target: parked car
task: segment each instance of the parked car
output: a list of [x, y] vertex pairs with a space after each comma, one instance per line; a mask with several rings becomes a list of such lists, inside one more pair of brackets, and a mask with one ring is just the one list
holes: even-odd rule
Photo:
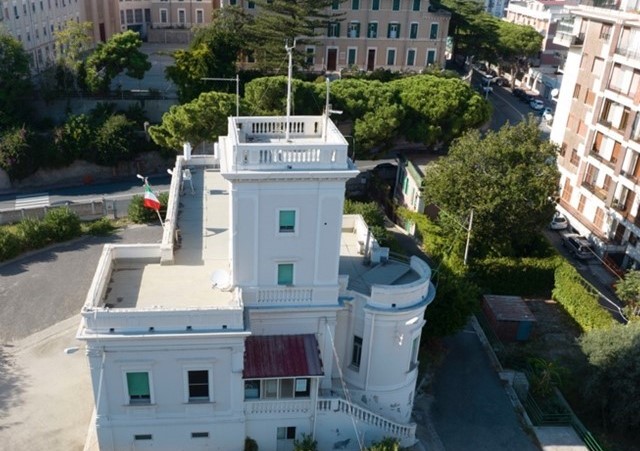
[[508, 80], [502, 77], [496, 77], [493, 82], [497, 85], [502, 87], [504, 86], [508, 86], [509, 84]]
[[562, 236], [562, 245], [567, 248], [572, 255], [579, 259], [584, 260], [588, 259], [593, 258], [595, 254], [590, 242], [585, 238], [575, 233], [564, 233]]
[[532, 99], [529, 104], [531, 108], [537, 111], [542, 110], [544, 107], [544, 103], [542, 100], [538, 99]]
[[551, 123], [553, 120], [553, 113], [551, 108], [549, 107], [545, 107], [542, 113], [543, 120], [544, 119], [546, 122]]
[[519, 88], [514, 88], [512, 91], [512, 95], [516, 97], [517, 98], [522, 98], [526, 93], [525, 91]]
[[569, 224], [567, 218], [563, 215], [559, 213], [556, 213], [552, 219], [548, 227], [552, 230], [564, 230], [568, 228]]

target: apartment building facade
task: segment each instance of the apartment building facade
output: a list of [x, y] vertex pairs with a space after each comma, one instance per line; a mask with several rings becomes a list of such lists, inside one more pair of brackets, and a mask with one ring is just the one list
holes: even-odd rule
[[640, 3], [634, 0], [623, 4], [617, 9], [607, 9], [585, 6], [569, 7], [572, 17], [571, 27], [565, 23], [561, 32], [556, 35], [556, 42], [568, 46], [567, 60], [550, 139], [561, 147], [558, 164], [561, 175], [561, 182], [558, 209], [568, 217], [572, 226], [595, 243], [600, 253], [623, 268], [640, 266], [640, 209], [640, 50]]
[[8, 33], [19, 41], [29, 55], [31, 68], [34, 73], [42, 71], [55, 61], [57, 52], [54, 33], [62, 29], [67, 21], [80, 21], [84, 19], [83, 6], [83, 0], [7, 0], [0, 2], [1, 11], [0, 16], [0, 27], [4, 28]]

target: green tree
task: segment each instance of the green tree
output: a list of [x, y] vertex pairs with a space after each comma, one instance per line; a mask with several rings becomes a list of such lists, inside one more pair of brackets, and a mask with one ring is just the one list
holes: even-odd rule
[[24, 178], [34, 172], [36, 168], [30, 144], [30, 131], [25, 127], [20, 127], [7, 130], [0, 137], [0, 168], [6, 171], [9, 176], [12, 180], [19, 180]]
[[74, 20], [70, 20], [65, 23], [63, 28], [54, 32], [58, 60], [57, 77], [60, 85], [66, 90], [69, 86], [74, 85], [82, 60], [82, 56], [90, 47], [93, 41], [91, 34], [92, 30], [92, 22], [78, 22]]
[[131, 158], [134, 137], [133, 123], [121, 114], [116, 114], [109, 117], [98, 129], [96, 133], [95, 142], [97, 153], [97, 163], [104, 165], [115, 165], [117, 162]]
[[540, 53], [542, 46], [543, 36], [532, 27], [515, 24], [501, 20], [498, 29], [498, 46], [497, 44], [498, 61], [502, 66], [506, 66], [510, 71], [512, 80], [515, 80], [516, 73], [521, 70], [525, 70], [528, 65], [529, 58], [535, 57]]
[[247, 43], [245, 27], [251, 19], [237, 7], [226, 7], [215, 11], [211, 24], [198, 30], [188, 49], [175, 51], [172, 55], [174, 59], [174, 64], [166, 68], [165, 72], [167, 77], [177, 86], [179, 98], [182, 103], [191, 101], [204, 92], [212, 90], [230, 92], [235, 90], [233, 83], [221, 81], [204, 80], [204, 78], [232, 78], [236, 72], [236, 63], [245, 48]]
[[618, 282], [615, 287], [616, 294], [625, 302], [625, 311], [627, 317], [632, 320], [636, 320], [640, 318], [640, 270], [629, 270], [625, 275], [623, 280]]
[[400, 444], [398, 439], [389, 437], [384, 437], [380, 442], [376, 442], [372, 443], [370, 447], [367, 448], [367, 451], [400, 451]]
[[589, 400], [588, 407], [599, 417], [604, 427], [621, 431], [633, 429], [637, 431], [640, 426], [640, 383], [640, 322], [632, 322], [625, 326], [617, 325], [607, 329], [595, 330], [586, 333], [580, 340], [581, 347], [588, 359], [590, 368], [583, 380], [583, 389]]
[[459, 136], [468, 129], [479, 126], [490, 118], [490, 105], [466, 83], [456, 78], [445, 78], [432, 75], [421, 75], [401, 79], [391, 83], [399, 92], [400, 99], [405, 108], [406, 113], [402, 124], [402, 131], [407, 139], [429, 145], [434, 145], [441, 142], [447, 143]]
[[31, 86], [30, 78], [29, 57], [20, 42], [0, 29], [0, 131], [14, 124], [19, 124], [25, 117], [26, 110], [24, 106], [26, 103], [24, 97], [30, 92]]
[[61, 165], [68, 164], [79, 158], [91, 161], [95, 161], [94, 148], [94, 144], [95, 131], [88, 116], [84, 114], [69, 116], [63, 125], [54, 129], [53, 134], [54, 145], [58, 155], [58, 160]]
[[[304, 48], [305, 44], [315, 44], [315, 37], [326, 33], [330, 22], [339, 22], [343, 17], [331, 8], [334, 3], [342, 3], [346, 0], [256, 0], [255, 2], [260, 11], [255, 20], [248, 28], [251, 38], [251, 46], [254, 51], [257, 63], [262, 70], [273, 71], [286, 66], [286, 59], [285, 42], [292, 46], [293, 39], [297, 39], [298, 49]], [[305, 67], [307, 55], [303, 51], [298, 50], [294, 52], [295, 67]]]
[[[286, 115], [287, 85], [287, 76], [273, 76], [253, 79], [245, 85], [244, 105], [251, 115]], [[301, 115], [320, 115], [324, 107], [325, 84], [308, 82], [297, 79], [292, 79], [292, 114]]]
[[186, 104], [172, 106], [168, 112], [164, 114], [160, 125], [154, 125], [149, 128], [149, 133], [154, 142], [164, 148], [177, 150], [182, 148], [183, 142], [189, 142], [195, 147], [205, 141], [211, 142], [216, 140], [218, 136], [223, 135], [227, 132], [228, 117], [235, 113], [236, 99], [235, 95], [216, 92], [207, 92], [201, 94], [198, 98]]
[[138, 33], [129, 30], [113, 35], [106, 43], [100, 43], [92, 54], [87, 58], [85, 66], [86, 74], [86, 83], [92, 92], [108, 91], [113, 78], [125, 70], [127, 76], [138, 79], [142, 79], [145, 72], [151, 68], [151, 64], [148, 60], [148, 56], [138, 50], [143, 43]]
[[556, 165], [557, 150], [554, 145], [542, 139], [535, 118], [531, 117], [526, 121], [514, 126], [507, 124], [497, 132], [490, 131], [483, 138], [478, 131], [468, 132], [452, 144], [447, 158], [438, 160], [427, 168], [425, 179], [426, 202], [435, 204], [441, 211], [439, 219], [451, 240], [463, 241], [465, 237], [460, 235], [460, 224], [472, 209], [474, 213], [471, 248], [476, 256], [526, 255], [540, 230], [550, 219], [554, 210], [553, 199], [557, 194], [559, 175]]

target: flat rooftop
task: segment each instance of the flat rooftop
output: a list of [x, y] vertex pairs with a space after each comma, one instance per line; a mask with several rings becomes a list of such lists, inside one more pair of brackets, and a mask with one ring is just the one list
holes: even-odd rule
[[[175, 264], [168, 265], [142, 260], [119, 260], [115, 262], [104, 303], [108, 308], [165, 309], [188, 309], [192, 308], [225, 309], [240, 308], [240, 300], [236, 299], [231, 291], [225, 291], [213, 286], [212, 277], [213, 272], [229, 271], [229, 185], [217, 169], [191, 168], [193, 188], [193, 195], [189, 183], [185, 182], [184, 189], [179, 199], [178, 228], [181, 239], [179, 247], [175, 251]], [[342, 228], [339, 274], [349, 275], [349, 289], [368, 295], [373, 284], [400, 285], [418, 280], [419, 276], [407, 264], [391, 261], [383, 265], [372, 266], [365, 263], [362, 244], [354, 230]]]

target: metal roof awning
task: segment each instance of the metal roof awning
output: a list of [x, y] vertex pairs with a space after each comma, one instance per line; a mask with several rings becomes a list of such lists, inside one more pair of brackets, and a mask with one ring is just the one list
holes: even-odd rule
[[318, 376], [324, 375], [317, 341], [315, 335], [310, 334], [294, 335], [248, 336], [245, 342], [244, 364], [243, 379], [291, 377]]

